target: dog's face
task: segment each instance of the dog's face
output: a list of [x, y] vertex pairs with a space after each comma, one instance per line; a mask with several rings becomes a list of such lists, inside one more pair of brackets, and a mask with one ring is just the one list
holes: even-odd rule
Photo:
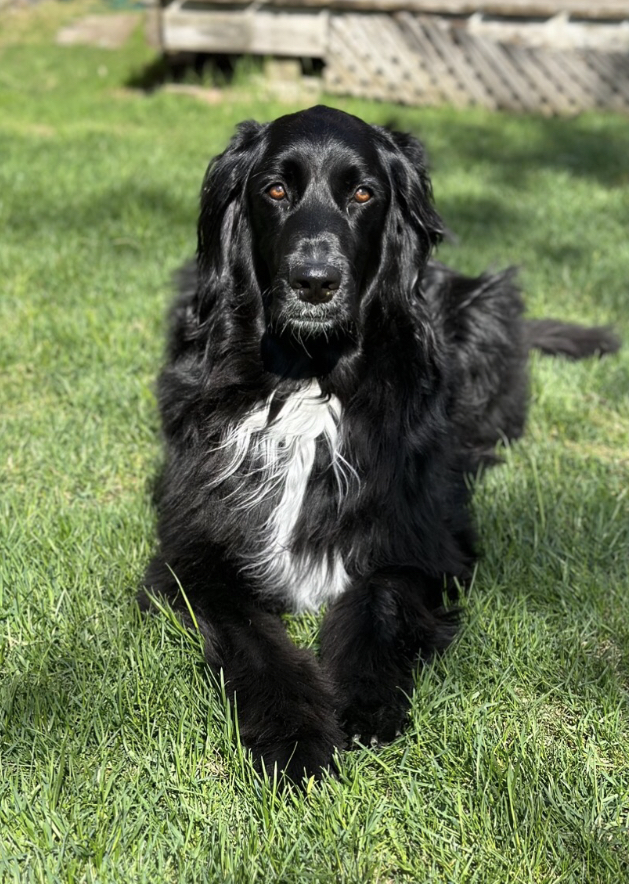
[[310, 354], [331, 344], [360, 340], [363, 317], [377, 299], [384, 310], [397, 299], [402, 311], [421, 274], [432, 245], [440, 238], [441, 222], [433, 207], [422, 146], [415, 138], [370, 125], [341, 111], [321, 106], [282, 117], [270, 124], [243, 123], [226, 151], [211, 164], [203, 186], [199, 227], [198, 262], [200, 277], [198, 316], [202, 322], [222, 298], [226, 309], [222, 316], [233, 315], [242, 323], [254, 308], [268, 339], [279, 339]]
[[264, 149], [248, 180], [247, 195], [251, 216], [255, 265], [269, 323], [278, 331], [291, 333], [303, 339], [334, 332], [350, 331], [355, 324], [361, 295], [368, 289], [380, 259], [382, 233], [390, 203], [391, 186], [374, 140], [372, 127], [355, 118], [327, 108], [315, 108], [310, 111], [283, 117], [269, 125]]

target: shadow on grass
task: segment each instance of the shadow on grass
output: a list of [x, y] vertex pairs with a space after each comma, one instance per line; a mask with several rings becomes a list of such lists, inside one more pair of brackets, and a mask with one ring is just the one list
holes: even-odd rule
[[[126, 219], [141, 216], [145, 227], [147, 217], [154, 219], [158, 217], [167, 222], [170, 227], [193, 231], [196, 218], [196, 196], [193, 192], [188, 199], [178, 199], [169, 189], [142, 183], [134, 179], [125, 178], [117, 185], [101, 193], [78, 191], [69, 192], [66, 200], [61, 203], [51, 200], [42, 200], [40, 196], [22, 199], [18, 207], [9, 213], [8, 226], [12, 233], [30, 236], [39, 229], [58, 229], [82, 233], [95, 228], [115, 226]], [[191, 250], [194, 244], [191, 238]]]
[[[458, 162], [492, 164], [497, 180], [516, 188], [525, 185], [528, 172], [542, 168], [554, 171], [567, 171], [576, 178], [591, 179], [604, 186], [611, 187], [629, 183], [629, 127], [620, 116], [612, 115], [602, 121], [600, 115], [595, 119], [585, 114], [576, 118], [549, 118], [495, 113], [478, 123], [465, 113], [432, 123], [434, 128], [447, 136], [447, 142], [451, 143]], [[406, 126], [398, 119], [393, 118], [387, 122], [389, 128], [405, 130]], [[437, 153], [433, 156], [428, 138], [428, 156], [438, 165], [440, 158]], [[519, 125], [520, 119], [527, 125]], [[422, 133], [414, 132], [423, 139]]]
[[629, 137], [626, 133], [593, 130], [585, 119], [535, 119], [529, 122], [526, 141], [522, 143], [519, 130], [511, 139], [507, 133], [504, 141], [498, 138], [488, 139], [486, 127], [479, 127], [477, 132], [466, 127], [465, 137], [458, 146], [463, 156], [475, 161], [495, 162], [497, 173], [501, 180], [515, 187], [523, 186], [528, 170], [544, 168], [554, 171], [568, 171], [575, 177], [590, 178], [605, 186], [613, 186], [627, 180], [628, 173]]
[[249, 58], [230, 54], [211, 54], [200, 52], [180, 52], [158, 56], [143, 68], [134, 71], [123, 84], [127, 87], [150, 92], [170, 83], [186, 83], [219, 87], [229, 86], [233, 81], [239, 69], [259, 69], [262, 65], [262, 59], [253, 57]]
[[[596, 682], [606, 676], [616, 683], [621, 693], [629, 682], [629, 628], [623, 617], [623, 598], [629, 575], [626, 551], [629, 547], [629, 503], [625, 494], [627, 463], [597, 452], [606, 447], [604, 434], [599, 444], [562, 457], [561, 468], [555, 463], [551, 469], [572, 475], [575, 481], [559, 485], [554, 474], [544, 475], [553, 458], [538, 461], [533, 451], [530, 469], [507, 467], [504, 474], [504, 487], [500, 487], [500, 473], [494, 473], [489, 489], [482, 486], [486, 478], [481, 477], [475, 491], [477, 520], [480, 528], [482, 553], [477, 580], [498, 587], [497, 592], [507, 600], [513, 599], [548, 622], [549, 635], [555, 627], [558, 646], [566, 641], [565, 635], [579, 636], [573, 653], [579, 657], [578, 672], [565, 671], [569, 650], [556, 656], [556, 686], [565, 685], [578, 694], [581, 682]], [[621, 376], [626, 375], [625, 366], [618, 366]], [[517, 447], [528, 445], [525, 437]], [[482, 588], [477, 592], [482, 605]], [[610, 666], [610, 647], [614, 661]]]
[[448, 197], [438, 200], [437, 207], [448, 228], [452, 225], [451, 241], [457, 245], [460, 241], [459, 231], [465, 231], [466, 241], [475, 235], [494, 240], [497, 246], [506, 234], [513, 234], [525, 230], [529, 225], [528, 219], [514, 206], [507, 200], [492, 199], [486, 196], [474, 198], [466, 195], [461, 197]]

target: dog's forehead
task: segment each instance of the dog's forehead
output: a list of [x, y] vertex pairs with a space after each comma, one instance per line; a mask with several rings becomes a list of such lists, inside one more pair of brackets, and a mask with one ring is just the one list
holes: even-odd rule
[[264, 153], [266, 158], [275, 158], [286, 156], [305, 155], [311, 161], [319, 159], [325, 162], [330, 159], [358, 161], [370, 166], [378, 163], [377, 136], [376, 131], [373, 127], [356, 117], [338, 110], [324, 106], [317, 106], [310, 109], [281, 117], [270, 123], [267, 132], [267, 147]]

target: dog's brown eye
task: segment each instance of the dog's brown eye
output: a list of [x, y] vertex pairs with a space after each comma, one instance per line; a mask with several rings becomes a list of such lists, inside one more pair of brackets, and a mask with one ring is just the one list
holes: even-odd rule
[[359, 187], [356, 191], [354, 195], [354, 200], [357, 202], [362, 204], [368, 202], [372, 197], [372, 192], [368, 188], [364, 187]]
[[287, 194], [283, 184], [277, 183], [268, 188], [267, 193], [271, 198], [278, 201], [286, 198]]

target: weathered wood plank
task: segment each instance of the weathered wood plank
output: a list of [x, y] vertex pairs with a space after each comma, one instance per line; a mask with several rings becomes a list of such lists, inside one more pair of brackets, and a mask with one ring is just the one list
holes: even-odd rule
[[[264, 0], [257, 5], [260, 7], [323, 8], [335, 10], [375, 11], [384, 12], [405, 11], [468, 15], [479, 11], [491, 15], [549, 17], [562, 12], [582, 18], [594, 20], [621, 20], [629, 18], [629, 5], [627, 0], [481, 0], [399, 0]], [[232, 5], [250, 5], [252, 0], [212, 0], [219, 4]], [[187, 0], [187, 5], [201, 6], [207, 4], [208, 0]]]
[[176, 2], [163, 11], [163, 42], [165, 51], [199, 51], [225, 53], [248, 53], [265, 55], [323, 57], [327, 51], [328, 14], [326, 10], [229, 9], [214, 8], [207, 10], [192, 8]]
[[578, 21], [560, 16], [543, 19], [512, 19], [471, 16], [464, 21], [471, 34], [484, 36], [496, 42], [561, 50], [580, 48], [597, 49], [603, 51], [629, 52], [629, 27], [621, 22], [610, 23], [608, 22]]

